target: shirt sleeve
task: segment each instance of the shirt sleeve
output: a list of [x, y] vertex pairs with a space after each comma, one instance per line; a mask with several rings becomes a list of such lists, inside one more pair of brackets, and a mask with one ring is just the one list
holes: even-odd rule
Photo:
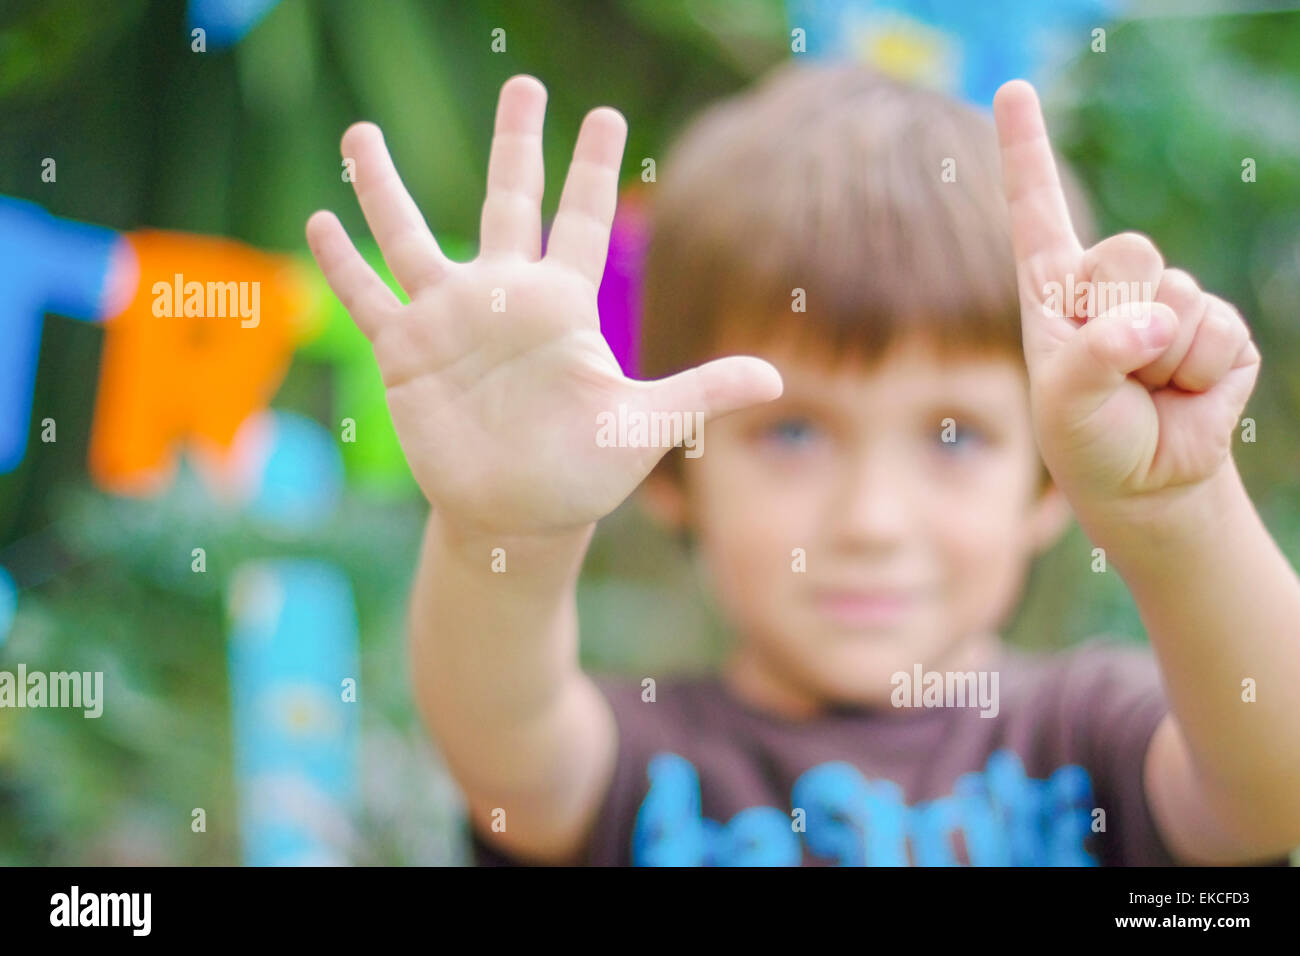
[[[1106, 830], [1095, 835], [1096, 847], [1103, 865], [1128, 866], [1181, 866], [1164, 841], [1152, 814], [1143, 779], [1146, 754], [1155, 730], [1170, 711], [1157, 659], [1149, 647], [1107, 638], [1094, 638], [1070, 652], [1060, 697], [1065, 725], [1073, 728], [1075, 749], [1093, 781], [1095, 807], [1105, 811]], [[1290, 865], [1285, 858], [1264, 865]]]
[[[582, 866], [628, 866], [632, 864], [632, 838], [639, 807], [649, 787], [646, 769], [651, 757], [665, 747], [668, 737], [661, 717], [672, 705], [663, 701], [652, 704], [642, 701], [640, 683], [628, 678], [592, 675], [592, 679], [609, 705], [615, 720], [617, 743], [614, 769], [582, 857]], [[527, 865], [490, 845], [471, 827], [470, 832], [471, 854], [475, 866], [516, 866]], [[658, 693], [663, 696], [664, 687], [661, 683]]]

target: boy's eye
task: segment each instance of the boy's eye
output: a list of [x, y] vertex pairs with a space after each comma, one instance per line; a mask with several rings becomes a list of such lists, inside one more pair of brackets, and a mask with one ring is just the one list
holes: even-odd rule
[[938, 431], [936, 439], [943, 450], [964, 451], [987, 443], [987, 436], [979, 429], [966, 424], [957, 423], [951, 428], [942, 428]]
[[763, 430], [762, 437], [788, 447], [794, 447], [805, 445], [815, 437], [816, 430], [812, 424], [804, 419], [786, 419], [771, 424]]

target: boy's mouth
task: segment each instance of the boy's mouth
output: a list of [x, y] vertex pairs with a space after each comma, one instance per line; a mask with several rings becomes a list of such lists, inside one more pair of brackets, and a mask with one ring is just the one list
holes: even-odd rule
[[844, 590], [820, 590], [814, 594], [814, 602], [820, 614], [838, 624], [853, 627], [878, 627], [894, 624], [905, 618], [918, 604], [919, 598], [918, 592], [898, 589]]

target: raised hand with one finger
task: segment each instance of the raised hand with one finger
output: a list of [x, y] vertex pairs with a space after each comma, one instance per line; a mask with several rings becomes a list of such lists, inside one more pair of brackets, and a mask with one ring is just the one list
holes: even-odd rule
[[[1045, 463], [1081, 517], [1103, 515], [1120, 519], [1151, 511], [1210, 480], [1229, 464], [1232, 434], [1254, 386], [1261, 358], [1240, 315], [1225, 301], [1202, 291], [1187, 273], [1168, 268], [1149, 238], [1124, 232], [1084, 250], [1073, 230], [1036, 94], [1028, 83], [1013, 80], [998, 91], [994, 103], [1021, 301], [1022, 330], [1036, 434]], [[1082, 289], [1086, 294], [1061, 300], [1060, 289]]]

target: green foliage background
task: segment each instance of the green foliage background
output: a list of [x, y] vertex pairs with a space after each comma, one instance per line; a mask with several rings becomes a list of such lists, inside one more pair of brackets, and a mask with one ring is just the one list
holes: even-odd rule
[[[686, 117], [790, 55], [783, 4], [631, 0], [492, 3], [285, 0], [232, 51], [191, 53], [180, 1], [123, 0], [110, 4], [27, 0], [0, 12], [0, 193], [37, 201], [56, 214], [126, 230], [147, 226], [229, 235], [264, 248], [303, 251], [302, 224], [317, 207], [336, 209], [354, 235], [364, 235], [363, 219], [339, 173], [338, 136], [356, 118], [381, 124], [406, 182], [435, 231], [475, 240], [496, 94], [507, 76], [530, 71], [548, 85], [546, 214], [553, 211], [581, 117], [593, 106], [610, 103], [630, 119], [625, 175], [635, 177], [641, 156], [661, 156]], [[362, 630], [363, 798], [353, 854], [358, 863], [442, 863], [465, 859], [459, 800], [410, 705], [402, 619], [424, 508], [418, 499], [383, 503], [350, 492], [332, 521], [300, 540], [273, 540], [234, 511], [214, 505], [187, 476], [163, 499], [135, 503], [102, 495], [87, 482], [85, 463], [102, 331], [54, 316], [46, 322], [34, 417], [58, 421], [57, 444], [33, 443], [21, 469], [0, 479], [0, 562], [20, 579], [19, 616], [0, 654], [0, 668], [103, 670], [113, 705], [95, 722], [69, 711], [0, 711], [0, 863], [235, 863], [239, 858], [229, 725], [223, 597], [231, 566], [263, 555], [316, 555], [337, 563], [354, 581]], [[1240, 306], [1262, 346], [1265, 372], [1247, 414], [1258, 420], [1256, 443], [1236, 445], [1236, 457], [1266, 521], [1293, 562], [1300, 558], [1300, 330], [1300, 14], [1276, 13], [1137, 20], [1110, 26], [1106, 54], [1080, 53], [1044, 95], [1055, 142], [1088, 184], [1102, 230], [1137, 229], [1154, 236], [1170, 260]], [[580, 587], [584, 666], [655, 675], [710, 666], [726, 638], [684, 556], [629, 504], [601, 524]], [[1060, 647], [1101, 631], [1143, 639], [1132, 602], [1115, 574], [1091, 574], [1090, 545], [1076, 529], [1037, 566], [1010, 638], [1024, 644]], [[324, 367], [297, 361], [274, 404], [327, 420], [331, 383]], [[210, 573], [189, 573], [190, 549], [202, 543]], [[508, 53], [492, 54], [488, 41], [495, 26], [507, 30]], [[190, 833], [193, 807], [207, 809], [208, 833]], [[58, 158], [57, 183], [39, 181], [45, 156]], [[1242, 183], [1244, 157], [1257, 161], [1258, 182]]]

